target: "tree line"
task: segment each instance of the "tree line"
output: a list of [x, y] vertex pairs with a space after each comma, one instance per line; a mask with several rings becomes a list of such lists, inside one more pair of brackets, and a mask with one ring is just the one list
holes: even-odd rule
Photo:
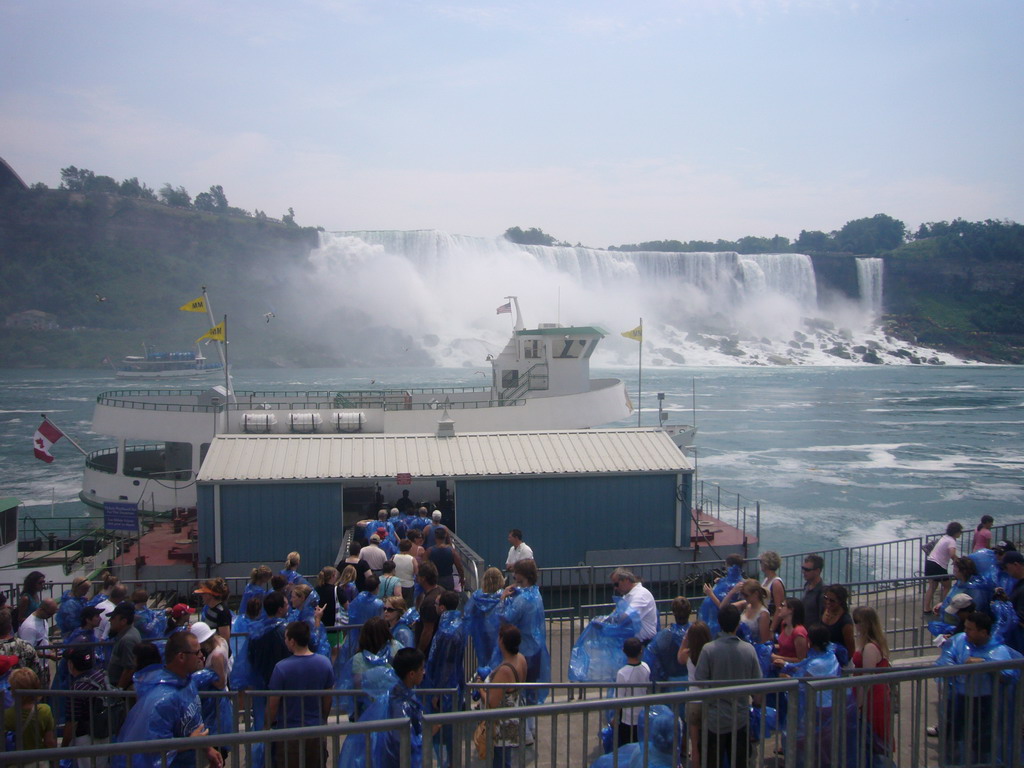
[[[113, 177], [96, 174], [88, 169], [80, 169], [72, 165], [60, 170], [61, 182], [59, 189], [80, 193], [100, 193], [164, 204], [170, 207], [195, 210], [209, 213], [250, 217], [263, 221], [270, 220], [264, 211], [257, 209], [252, 213], [244, 209], [230, 206], [222, 185], [212, 185], [207, 192], [198, 193], [194, 199], [183, 186], [174, 186], [167, 182], [158, 192], [135, 177], [117, 182]], [[288, 226], [296, 226], [294, 210], [290, 208], [279, 220]], [[37, 183], [32, 188], [47, 189], [43, 183]]]
[[[779, 235], [771, 237], [747, 236], [734, 240], [662, 240], [608, 246], [607, 250], [628, 252], [641, 251], [676, 252], [734, 251], [741, 254], [772, 253], [849, 254], [879, 256], [885, 254], [896, 256], [933, 256], [985, 260], [1024, 260], [1024, 226], [1011, 221], [991, 220], [972, 222], [960, 219], [921, 224], [916, 232], [910, 232], [903, 222], [880, 212], [874, 216], [851, 220], [837, 231], [802, 230], [795, 240]], [[569, 245], [537, 228], [510, 227], [504, 234], [506, 239], [519, 244], [546, 245]]]

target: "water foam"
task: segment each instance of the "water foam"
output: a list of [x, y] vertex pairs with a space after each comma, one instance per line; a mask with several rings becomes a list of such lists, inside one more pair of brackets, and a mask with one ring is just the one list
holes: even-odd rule
[[[738, 254], [734, 252], [671, 253], [606, 251], [582, 247], [516, 245], [502, 238], [476, 238], [423, 229], [419, 231], [361, 231], [321, 233], [320, 246], [309, 255], [319, 285], [302, 285], [306, 306], [344, 307], [324, 312], [346, 326], [348, 334], [369, 339], [375, 344], [413, 344], [415, 349], [401, 348], [407, 354], [419, 353], [444, 366], [479, 365], [486, 355], [498, 353], [508, 338], [509, 320], [494, 314], [506, 295], [520, 296], [527, 323], [599, 324], [613, 335], [599, 349], [593, 363], [599, 366], [630, 364], [636, 358], [636, 344], [616, 338], [619, 331], [634, 327], [643, 316], [645, 364], [656, 367], [743, 365], [858, 365], [868, 359], [891, 364], [962, 362], [956, 358], [887, 338], [876, 323], [881, 307], [881, 268], [879, 259], [862, 259], [864, 294], [860, 302], [819, 303], [813, 264], [807, 254]], [[379, 331], [383, 325], [399, 333], [391, 340]]]

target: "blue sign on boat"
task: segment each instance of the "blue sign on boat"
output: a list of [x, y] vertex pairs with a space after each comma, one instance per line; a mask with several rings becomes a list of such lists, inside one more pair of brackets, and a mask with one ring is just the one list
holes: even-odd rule
[[112, 530], [130, 531], [134, 532], [138, 530], [138, 507], [137, 503], [121, 502], [104, 502], [104, 529]]

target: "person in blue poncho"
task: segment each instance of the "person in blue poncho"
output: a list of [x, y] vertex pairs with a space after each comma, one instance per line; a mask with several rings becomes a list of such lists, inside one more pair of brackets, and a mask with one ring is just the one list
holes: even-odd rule
[[655, 705], [646, 709], [641, 715], [641, 727], [643, 737], [640, 743], [623, 744], [615, 753], [609, 753], [601, 756], [591, 764], [591, 768], [613, 768], [616, 764], [621, 768], [674, 768], [685, 763], [685, 748], [680, 721], [669, 707], [662, 705]]
[[340, 671], [335, 676], [335, 688], [340, 691], [363, 690], [370, 694], [337, 696], [338, 706], [349, 714], [352, 720], [358, 719], [374, 696], [387, 691], [394, 681], [390, 663], [402, 645], [391, 636], [386, 620], [380, 617], [371, 617], [363, 626], [359, 638], [358, 652], [340, 666]]
[[[121, 743], [159, 739], [206, 736], [209, 732], [202, 720], [199, 696], [193, 675], [201, 670], [204, 663], [197, 638], [189, 632], [178, 632], [168, 638], [163, 665], [152, 665], [138, 671], [133, 679], [138, 698], [114, 742]], [[196, 765], [196, 752], [188, 748], [164, 753], [136, 753], [114, 756], [111, 761], [113, 768], [126, 768], [129, 757], [131, 768], [189, 768]], [[214, 768], [221, 768], [224, 759], [214, 746], [204, 749], [208, 765]]]
[[622, 649], [623, 641], [640, 636], [643, 623], [639, 613], [621, 594], [613, 595], [615, 608], [611, 614], [592, 620], [581, 634], [571, 650], [569, 665], [569, 679], [574, 682], [592, 682], [613, 681], [619, 668], [627, 662]]
[[375, 595], [379, 585], [379, 577], [369, 572], [365, 579], [365, 589], [348, 603], [348, 624], [353, 628], [348, 631], [338, 653], [335, 663], [336, 677], [340, 672], [340, 667], [357, 652], [359, 645], [359, 626], [365, 624], [368, 619], [381, 616], [384, 609], [383, 601]]
[[[551, 659], [546, 643], [543, 600], [537, 583], [539, 574], [535, 561], [527, 559], [518, 561], [513, 567], [513, 577], [515, 584], [504, 589], [497, 612], [501, 624], [511, 624], [519, 628], [522, 638], [520, 651], [527, 660], [527, 682], [549, 682], [551, 678]], [[524, 693], [524, 700], [529, 704], [543, 703], [547, 696], [548, 689], [530, 689]], [[497, 648], [491, 662], [492, 668], [500, 664], [500, 652]]]
[[70, 634], [81, 625], [81, 610], [91, 602], [86, 598], [91, 587], [91, 582], [83, 577], [77, 577], [73, 580], [71, 589], [65, 592], [61, 599], [55, 621], [61, 632], [62, 636], [66, 636]]
[[[652, 682], [683, 681], [687, 680], [687, 667], [678, 661], [679, 650], [690, 626], [691, 605], [686, 597], [678, 596], [673, 599], [671, 606], [675, 623], [660, 631], [644, 650], [643, 659], [650, 667], [650, 678]], [[681, 688], [668, 690], [685, 690]]]
[[263, 596], [251, 596], [246, 605], [246, 612], [235, 617], [232, 626], [232, 634], [229, 642], [232, 652], [232, 667], [229, 673], [229, 684], [232, 690], [240, 691], [246, 689], [252, 684], [251, 671], [248, 655], [248, 645], [249, 635], [253, 628], [260, 620], [263, 613]]
[[271, 569], [264, 564], [252, 569], [250, 576], [250, 580], [243, 591], [238, 610], [239, 615], [245, 615], [248, 601], [254, 597], [258, 597], [262, 600], [271, 590], [269, 585], [273, 575]]
[[[1019, 681], [1020, 672], [1016, 669], [1006, 669], [997, 674], [945, 678], [939, 682], [949, 687], [939, 733], [945, 736], [942, 745], [946, 764], [987, 764], [991, 762], [994, 747], [998, 756], [1007, 750], [1017, 728], [1015, 723], [1004, 716], [1013, 697], [1013, 686]], [[944, 647], [934, 665], [939, 666], [961, 665], [1020, 658], [1020, 654], [1004, 645], [996, 642], [991, 638], [992, 620], [988, 614], [975, 611], [966, 618], [964, 632], [953, 637]]]
[[[432, 712], [453, 712], [464, 698], [465, 681], [464, 660], [467, 636], [464, 618], [458, 607], [459, 599], [458, 594], [452, 591], [445, 591], [438, 599], [439, 622], [427, 657], [425, 687], [430, 688], [456, 689], [457, 693], [432, 696], [427, 709]], [[453, 727], [446, 724], [433, 738], [441, 766], [449, 765], [453, 754]], [[447, 753], [442, 752], [442, 746]]]
[[393, 661], [394, 672], [398, 679], [389, 692], [375, 700], [360, 719], [360, 722], [388, 719], [406, 719], [409, 723], [410, 747], [411, 755], [408, 767], [401, 762], [401, 738], [397, 730], [370, 734], [370, 763], [366, 759], [368, 735], [354, 733], [346, 738], [337, 761], [337, 768], [399, 768], [421, 768], [422, 764], [423, 730], [423, 707], [413, 690], [423, 683], [425, 675], [425, 655], [416, 648], [404, 648], [397, 652]]
[[952, 587], [943, 600], [933, 608], [933, 612], [941, 616], [946, 610], [951, 600], [958, 594], [969, 594], [977, 610], [986, 611], [994, 591], [995, 585], [994, 581], [983, 577], [979, 574], [975, 558], [970, 556], [952, 558], [954, 582]]
[[[1024, 555], [1016, 551], [1011, 551], [1004, 554], [1001, 563], [1006, 579], [1002, 582], [1005, 586], [997, 589], [996, 594], [1003, 606], [999, 606], [999, 612], [1003, 619], [1000, 634], [1002, 642], [1019, 652], [1024, 653]], [[994, 610], [997, 603], [993, 603]]]
[[289, 585], [299, 583], [310, 584], [298, 570], [301, 564], [301, 555], [297, 552], [293, 551], [288, 554], [283, 568], [279, 573], [284, 576]]
[[504, 576], [499, 569], [492, 567], [486, 570], [483, 577], [481, 588], [473, 592], [464, 608], [464, 613], [469, 635], [472, 639], [478, 666], [486, 666], [491, 659], [496, 649], [500, 621], [497, 611], [504, 585]]
[[415, 647], [415, 636], [413, 624], [417, 615], [415, 610], [408, 610], [404, 598], [392, 596], [384, 600], [384, 612], [383, 616], [391, 632], [392, 637], [398, 642], [401, 647]]
[[723, 605], [727, 605], [738, 600], [740, 596], [739, 591], [744, 578], [742, 571], [744, 561], [742, 555], [736, 554], [731, 554], [726, 557], [725, 562], [727, 569], [726, 574], [715, 582], [713, 586], [705, 584], [704, 591], [706, 598], [701, 604], [698, 611], [698, 618], [710, 627], [713, 638], [719, 633], [718, 612]]
[[135, 609], [134, 624], [143, 640], [153, 640], [164, 637], [166, 633], [167, 615], [165, 611], [152, 609], [148, 607], [149, 594], [146, 590], [141, 588], [135, 590], [130, 597]]
[[[285, 638], [288, 609], [283, 593], [273, 592], [266, 596], [263, 603], [266, 616], [253, 622], [250, 628], [250, 635], [246, 649], [249, 671], [249, 679], [244, 687], [254, 691], [268, 690], [270, 679], [277, 662], [290, 655]], [[254, 729], [262, 729], [267, 699], [264, 695], [255, 694], [251, 697]], [[253, 748], [253, 768], [262, 768], [264, 756], [263, 744], [256, 744]]]

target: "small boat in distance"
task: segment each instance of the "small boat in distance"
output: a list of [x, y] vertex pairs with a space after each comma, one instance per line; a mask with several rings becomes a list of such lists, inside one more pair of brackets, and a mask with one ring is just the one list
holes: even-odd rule
[[146, 353], [142, 356], [125, 356], [115, 368], [115, 375], [120, 378], [153, 379], [178, 378], [194, 378], [211, 376], [223, 372], [224, 368], [221, 362], [208, 360], [202, 353], [198, 345], [195, 351], [158, 352], [153, 345], [144, 345]]

